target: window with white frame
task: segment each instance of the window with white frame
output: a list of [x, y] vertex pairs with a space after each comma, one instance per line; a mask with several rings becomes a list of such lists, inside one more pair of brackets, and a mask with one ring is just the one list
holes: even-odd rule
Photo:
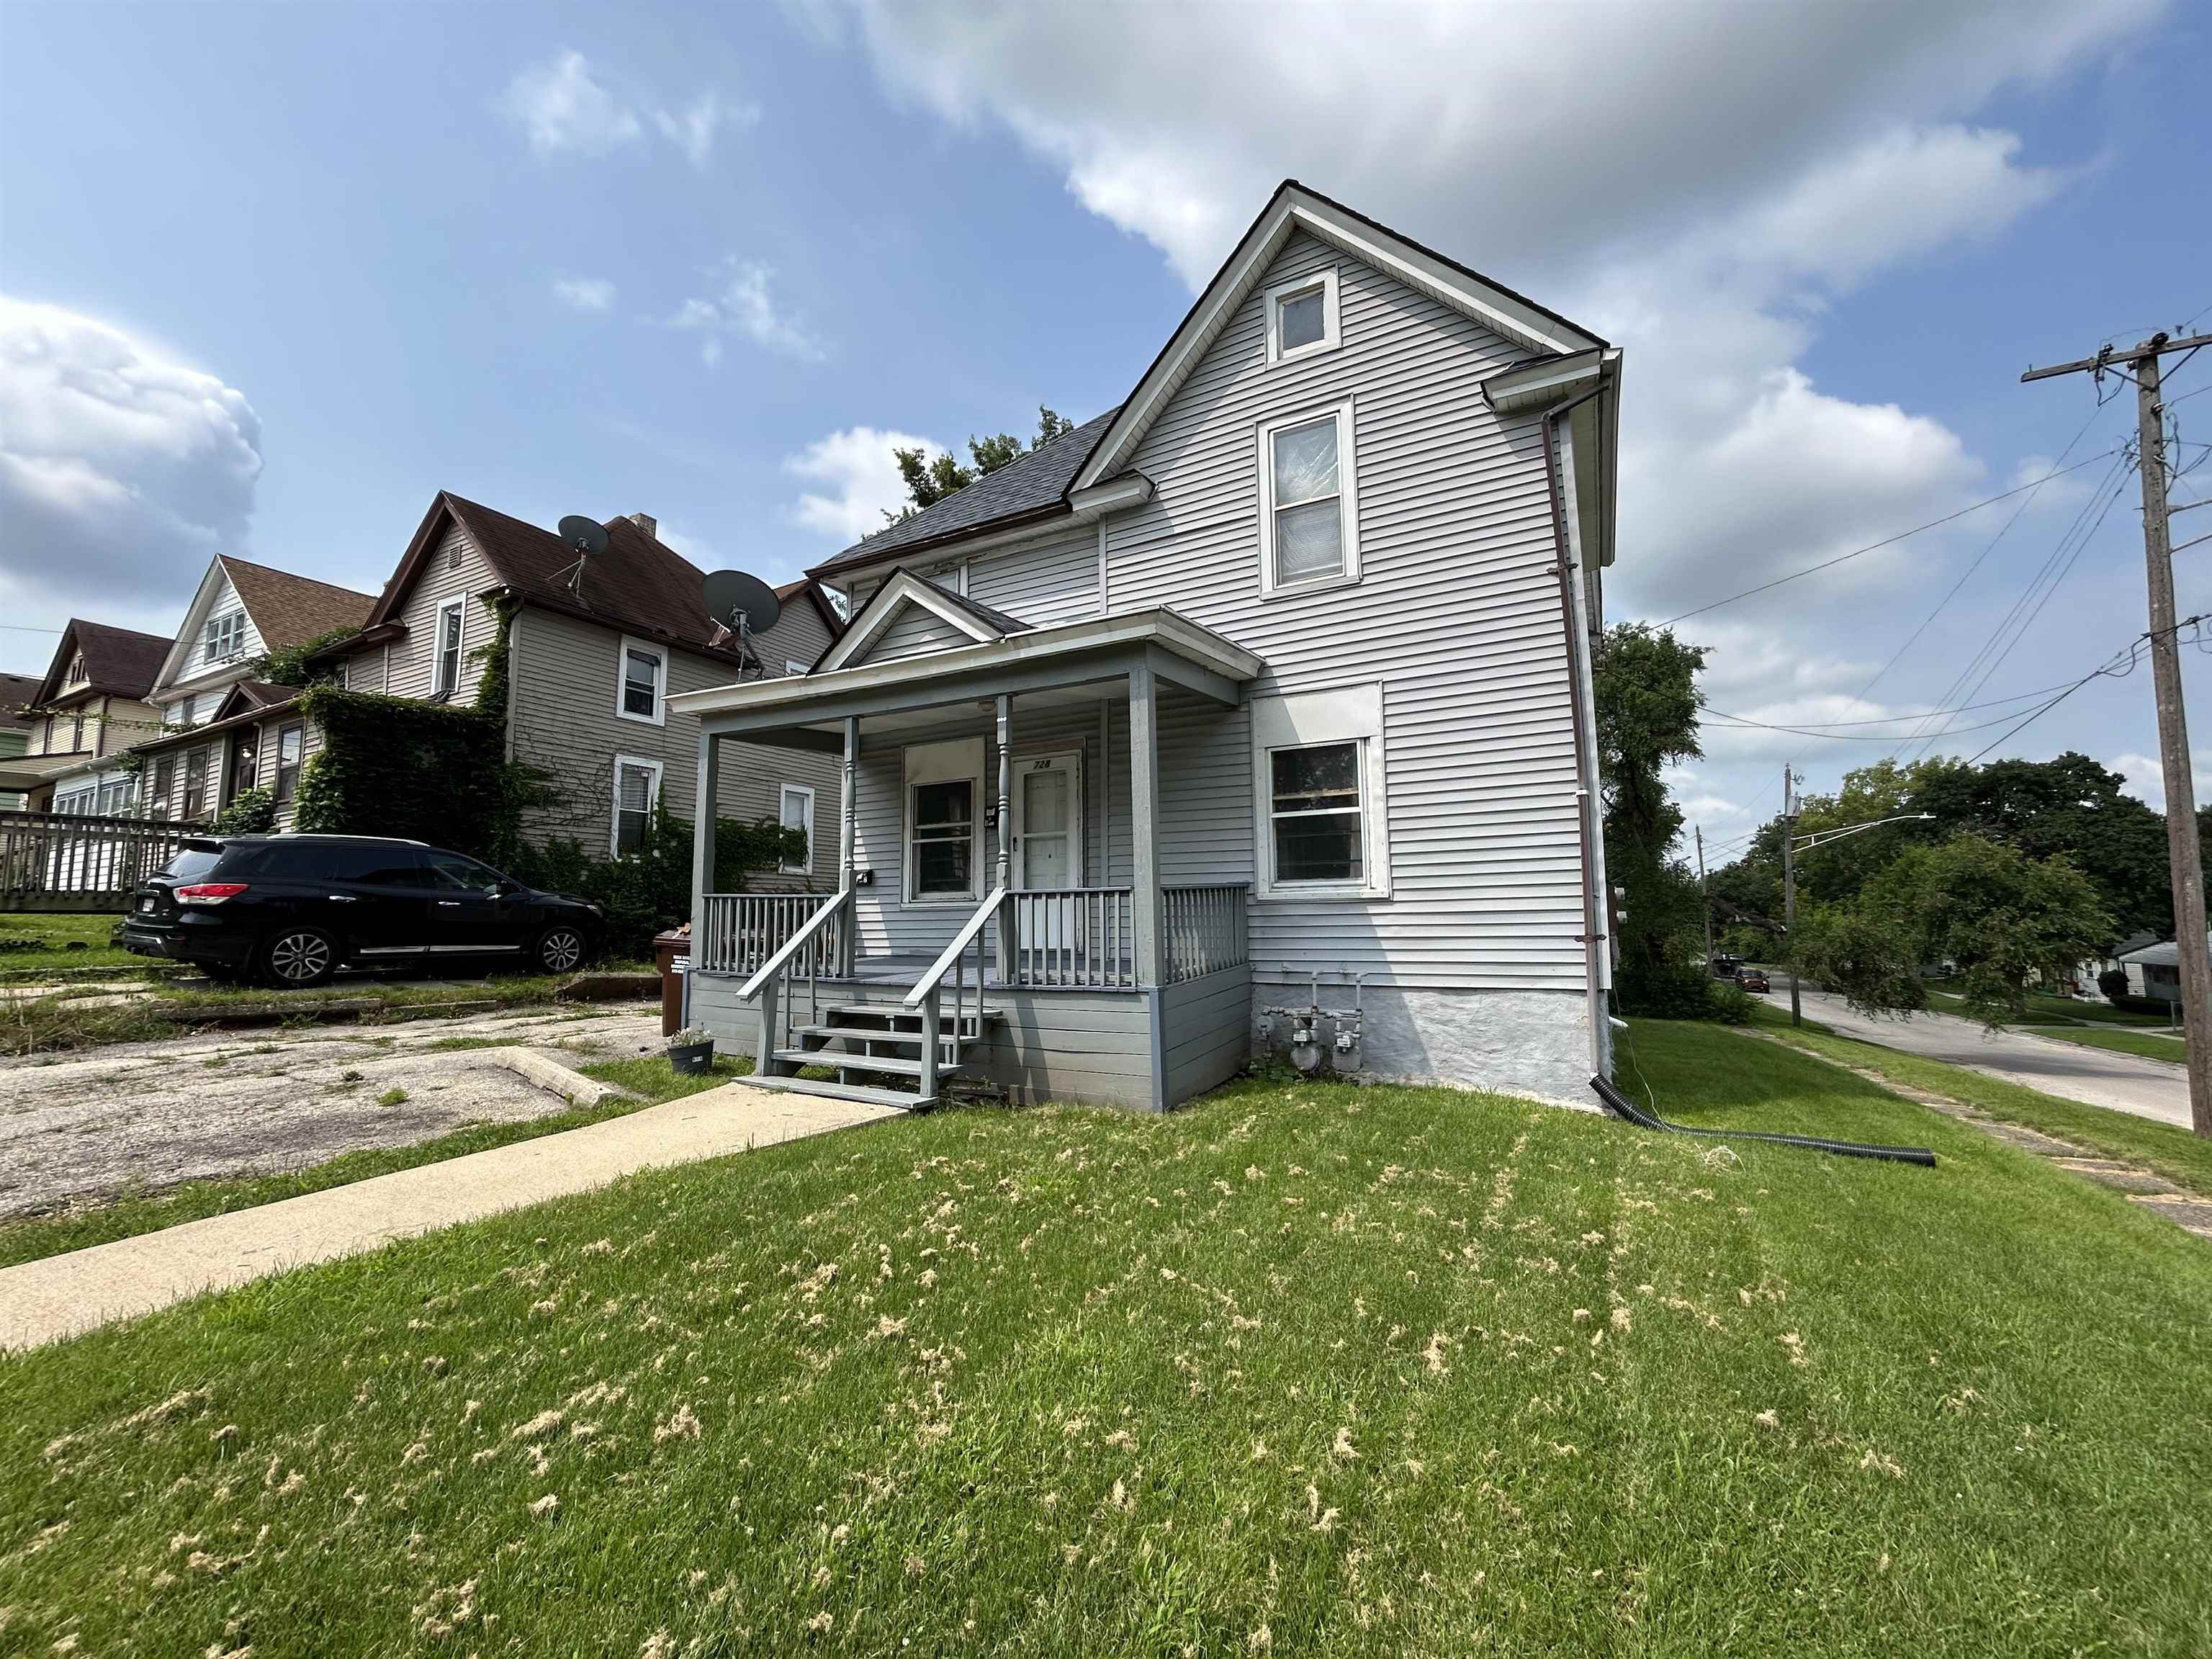
[[459, 596], [441, 602], [437, 608], [434, 639], [434, 652], [432, 692], [437, 698], [450, 698], [459, 689], [465, 628], [465, 598]]
[[663, 769], [659, 761], [617, 755], [615, 763], [613, 811], [611, 842], [612, 852], [618, 856], [640, 851], [646, 842], [659, 800]]
[[203, 660], [206, 663], [226, 661], [242, 654], [245, 648], [246, 615], [241, 610], [209, 617], [203, 627]]
[[809, 672], [810, 664], [794, 659], [787, 659], [786, 672], [787, 676], [804, 676]]
[[1250, 709], [1259, 897], [1386, 897], [1390, 890], [1381, 688], [1368, 686], [1255, 700]]
[[1261, 589], [1267, 595], [1357, 582], [1360, 570], [1353, 451], [1353, 404], [1347, 403], [1263, 425], [1259, 429]]
[[657, 726], [665, 724], [665, 701], [667, 687], [667, 655], [664, 649], [624, 636], [621, 642], [621, 669], [615, 710], [619, 718]]
[[305, 723], [295, 722], [283, 726], [276, 734], [276, 752], [272, 791], [277, 802], [289, 802], [295, 794], [303, 763]]
[[85, 659], [81, 651], [73, 655], [65, 674], [64, 684], [65, 687], [71, 687], [86, 683], [89, 677]]
[[979, 738], [910, 746], [905, 751], [905, 813], [906, 853], [902, 901], [906, 904], [972, 903], [979, 897], [984, 742]]
[[788, 784], [781, 787], [779, 819], [785, 831], [799, 831], [805, 837], [805, 854], [796, 860], [786, 860], [779, 867], [787, 874], [811, 874], [814, 866], [814, 791], [807, 787]]
[[1291, 362], [1333, 349], [1340, 344], [1337, 272], [1334, 268], [1274, 285], [1266, 291], [1267, 359], [1273, 364]]

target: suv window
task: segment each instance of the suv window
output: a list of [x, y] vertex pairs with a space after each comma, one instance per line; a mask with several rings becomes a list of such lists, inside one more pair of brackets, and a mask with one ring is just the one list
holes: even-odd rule
[[162, 868], [161, 874], [181, 882], [193, 882], [201, 879], [213, 871], [224, 854], [221, 849], [187, 847], [179, 850]]
[[506, 881], [502, 874], [470, 858], [447, 853], [432, 852], [424, 856], [432, 884], [443, 890], [488, 893]]
[[264, 879], [349, 883], [361, 884], [410, 886], [422, 884], [411, 848], [381, 844], [351, 845], [308, 842], [266, 844], [253, 854], [244, 869]]

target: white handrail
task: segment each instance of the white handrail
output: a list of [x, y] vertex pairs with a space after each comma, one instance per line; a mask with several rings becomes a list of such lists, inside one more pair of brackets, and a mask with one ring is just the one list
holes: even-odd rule
[[739, 1000], [750, 1000], [757, 996], [770, 979], [810, 941], [815, 933], [851, 899], [854, 889], [842, 886], [814, 915], [781, 946], [739, 990]]
[[989, 920], [995, 915], [1006, 899], [1009, 890], [1002, 887], [993, 890], [904, 999], [902, 1006], [916, 1007], [930, 994]]

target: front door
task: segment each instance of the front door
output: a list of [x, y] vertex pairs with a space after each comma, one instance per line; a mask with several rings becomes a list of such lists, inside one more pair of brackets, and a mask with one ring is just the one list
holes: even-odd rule
[[[1018, 760], [1014, 767], [1015, 886], [1018, 890], [1033, 892], [1072, 889], [1082, 884], [1080, 757], [1071, 752]], [[1022, 946], [1070, 947], [1080, 944], [1079, 904], [1037, 902], [1018, 905]]]

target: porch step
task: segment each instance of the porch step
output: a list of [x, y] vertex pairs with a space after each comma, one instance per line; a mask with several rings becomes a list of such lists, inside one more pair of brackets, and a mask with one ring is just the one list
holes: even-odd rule
[[[855, 1038], [874, 1042], [902, 1044], [918, 1048], [922, 1037], [919, 1027], [895, 1029], [843, 1024], [811, 1024], [792, 1027], [792, 1036], [829, 1038]], [[973, 1018], [963, 1018], [962, 1030], [956, 1033], [949, 1021], [939, 1030], [940, 1042], [971, 1042], [978, 1038]]]
[[[921, 1011], [895, 1005], [835, 1005], [825, 1007], [822, 1012], [831, 1018], [881, 1019], [892, 1025], [903, 1026], [909, 1024], [918, 1033], [922, 1018]], [[980, 1019], [985, 1024], [999, 1024], [1003, 1018], [1002, 1011], [988, 1007], [982, 1010]], [[959, 1024], [972, 1029], [979, 1018], [972, 1012], [961, 1015]], [[941, 1022], [941, 1029], [950, 1031], [954, 1023], [948, 1018]]]
[[750, 1086], [911, 1110], [933, 1103], [933, 1097], [896, 1090], [843, 1084], [790, 1076], [760, 1074], [746, 1079]]
[[[846, 1050], [824, 1048], [775, 1049], [775, 1059], [798, 1066], [877, 1073], [920, 1078], [923, 1069], [921, 1060], [896, 1056], [862, 1054]], [[949, 1074], [957, 1069], [957, 1063], [940, 1064], [940, 1074]]]

